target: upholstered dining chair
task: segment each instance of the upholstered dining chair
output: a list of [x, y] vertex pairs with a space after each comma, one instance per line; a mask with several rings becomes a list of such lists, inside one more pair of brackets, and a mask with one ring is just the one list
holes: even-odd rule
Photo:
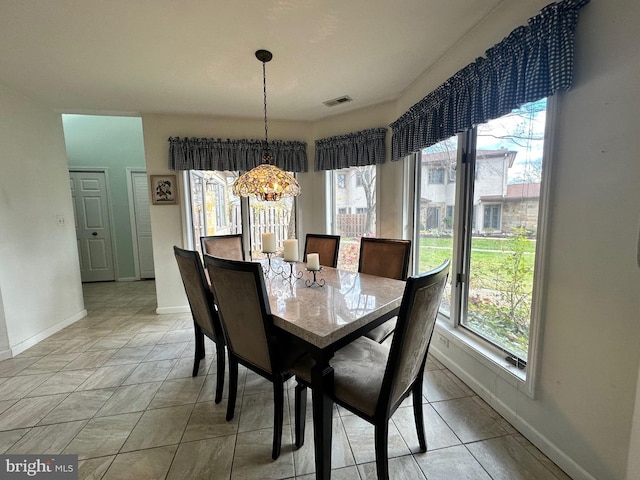
[[201, 236], [200, 238], [202, 250], [202, 254], [209, 254], [221, 258], [237, 260], [245, 260], [244, 248], [242, 234], [232, 234], [230, 235], [208, 236]]
[[195, 341], [195, 355], [192, 375], [197, 376], [201, 359], [205, 356], [204, 336], [210, 338], [216, 345], [217, 381], [215, 397], [215, 403], [219, 403], [222, 397], [224, 381], [225, 363], [225, 344], [224, 337], [218, 314], [214, 305], [213, 296], [206, 278], [202, 262], [198, 251], [184, 250], [174, 245], [174, 252], [194, 321]]
[[273, 382], [274, 408], [274, 427], [272, 453], [272, 459], [277, 459], [280, 453], [283, 422], [284, 396], [284, 382], [293, 376], [291, 369], [298, 360], [305, 356], [306, 352], [283, 336], [278, 335], [274, 327], [263, 274], [262, 266], [258, 263], [228, 260], [205, 255], [204, 261], [211, 279], [211, 284], [218, 307], [227, 345], [229, 364], [229, 388], [227, 414], [227, 421], [234, 417], [238, 376], [238, 363]]
[[[426, 452], [422, 394], [423, 378], [426, 359], [449, 269], [449, 259], [434, 270], [408, 279], [405, 288], [399, 312], [396, 330], [389, 348], [365, 337], [361, 337], [336, 352], [330, 363], [334, 370], [334, 387], [333, 398], [336, 403], [374, 425], [376, 466], [378, 480], [388, 480], [388, 422], [405, 398], [412, 394], [414, 416], [420, 450]], [[305, 418], [306, 386], [310, 385], [309, 365], [294, 367], [298, 383], [296, 387], [296, 417]], [[295, 426], [296, 446], [301, 447], [304, 441], [304, 423]]]
[[[361, 237], [358, 272], [362, 273], [385, 277], [400, 280], [406, 280], [407, 276], [411, 249], [411, 240], [379, 238]], [[380, 343], [384, 341], [393, 333], [397, 319], [395, 317], [368, 332], [365, 336]]]
[[340, 235], [313, 234], [306, 234], [304, 256], [305, 261], [308, 253], [319, 253], [319, 264], [335, 268], [337, 265], [340, 240]]

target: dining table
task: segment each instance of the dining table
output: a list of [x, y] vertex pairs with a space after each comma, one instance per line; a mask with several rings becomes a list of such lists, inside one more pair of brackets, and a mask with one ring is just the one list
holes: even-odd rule
[[313, 414], [316, 478], [325, 480], [331, 477], [332, 417], [333, 410], [333, 369], [329, 363], [336, 351], [397, 314], [401, 303], [405, 285], [403, 281], [323, 266], [318, 270], [307, 270], [305, 263], [283, 261], [276, 258], [263, 263], [267, 293], [274, 325], [304, 345], [315, 362], [311, 370], [312, 408]]

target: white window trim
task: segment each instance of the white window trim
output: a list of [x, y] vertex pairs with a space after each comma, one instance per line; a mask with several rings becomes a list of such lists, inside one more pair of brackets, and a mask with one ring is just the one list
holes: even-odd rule
[[[552, 155], [554, 142], [554, 136], [559, 100], [557, 96], [547, 98], [544, 152], [544, 164], [541, 181], [537, 236], [538, 243], [534, 269], [533, 293], [532, 297], [529, 344], [526, 370], [522, 370], [505, 361], [505, 352], [460, 326], [454, 326], [452, 318], [439, 314], [430, 348], [439, 356], [449, 359], [455, 364], [455, 360], [450, 351], [450, 344], [460, 350], [531, 398], [536, 399], [536, 381], [540, 365], [544, 321], [543, 312], [546, 299], [546, 266], [548, 262], [548, 231], [551, 200], [551, 174], [553, 163]], [[405, 194], [406, 205], [413, 210], [413, 230], [415, 234], [417, 207], [419, 212], [419, 200], [416, 195], [420, 179], [417, 175], [418, 154], [407, 158], [405, 175], [412, 174], [413, 182], [404, 182], [408, 187]], [[453, 286], [452, 297], [459, 295]], [[464, 183], [459, 180], [457, 188]], [[454, 240], [454, 251], [458, 248]], [[454, 302], [460, 303], [453, 297]]]

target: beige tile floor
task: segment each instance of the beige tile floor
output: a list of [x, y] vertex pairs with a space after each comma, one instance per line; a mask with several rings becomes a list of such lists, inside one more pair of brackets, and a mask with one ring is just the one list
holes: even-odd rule
[[[211, 368], [214, 344], [206, 340], [207, 355], [197, 378], [191, 377], [194, 345], [191, 315], [155, 315], [155, 282], [85, 284], [84, 293], [88, 316], [11, 359], [0, 362], [0, 453], [78, 454], [80, 479], [126, 480], [165, 479], [314, 479], [311, 409], [308, 405], [306, 444], [297, 451], [292, 442], [293, 380], [288, 385], [282, 454], [277, 461], [271, 461], [272, 417], [271, 383], [241, 368], [235, 419], [225, 422], [226, 398], [218, 405], [214, 404], [215, 366]], [[398, 410], [391, 420], [389, 442], [391, 479], [469, 480], [565, 480], [569, 478], [437, 360], [429, 358], [425, 375], [424, 404], [428, 452], [419, 453], [410, 400]], [[338, 407], [334, 413], [333, 479], [376, 479], [372, 426]]]

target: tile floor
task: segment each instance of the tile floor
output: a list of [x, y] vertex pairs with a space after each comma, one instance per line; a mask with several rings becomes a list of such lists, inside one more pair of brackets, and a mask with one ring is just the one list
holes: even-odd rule
[[[79, 479], [127, 480], [164, 479], [314, 479], [311, 409], [308, 405], [306, 444], [297, 451], [293, 445], [293, 380], [289, 384], [281, 455], [277, 461], [271, 461], [272, 417], [271, 384], [241, 368], [235, 419], [225, 422], [226, 400], [214, 404], [215, 368], [211, 368], [214, 344], [206, 339], [207, 356], [201, 364], [199, 377], [191, 377], [194, 346], [191, 315], [155, 315], [155, 282], [85, 284], [84, 292], [88, 316], [13, 358], [0, 362], [0, 453], [70, 453], [79, 455]], [[425, 374], [424, 405], [428, 451], [419, 454], [410, 400], [395, 413], [390, 428], [389, 448], [391, 479], [472, 480], [566, 480], [570, 478], [540, 452], [439, 362], [429, 357]], [[376, 479], [372, 426], [338, 407], [334, 413], [333, 479]]]

